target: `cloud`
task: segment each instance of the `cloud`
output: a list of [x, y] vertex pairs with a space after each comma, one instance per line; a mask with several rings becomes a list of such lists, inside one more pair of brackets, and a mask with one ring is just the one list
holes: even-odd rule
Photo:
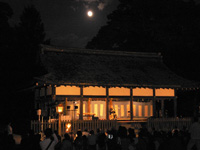
[[97, 8], [100, 10], [102, 10], [114, 0], [75, 0], [78, 2], [84, 2], [87, 4], [83, 5], [87, 8], [88, 8], [90, 3], [96, 3], [97, 4]]
[[74, 11], [76, 11], [77, 8], [76, 8], [72, 6], [69, 7]]
[[104, 3], [99, 3], [98, 8], [99, 10], [103, 10], [106, 4]]
[[94, 2], [99, 2], [99, 0], [75, 0], [78, 2], [82, 2], [80, 1], [89, 3]]

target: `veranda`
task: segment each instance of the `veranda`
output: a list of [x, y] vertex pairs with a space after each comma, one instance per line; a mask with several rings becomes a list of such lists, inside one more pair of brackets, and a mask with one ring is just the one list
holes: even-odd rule
[[[89, 132], [91, 130], [97, 131], [97, 129], [101, 129], [102, 132], [106, 132], [108, 130], [113, 128], [117, 129], [118, 128], [117, 121], [115, 120], [72, 120], [70, 121], [61, 121], [61, 137], [63, 137], [65, 133], [69, 133], [74, 134], [78, 131], [84, 131], [86, 128]], [[34, 130], [35, 133], [40, 133], [44, 131], [48, 128], [52, 128], [53, 131], [58, 131], [59, 127], [59, 123], [60, 122], [56, 121], [51, 122], [47, 120], [43, 121], [31, 121], [31, 129]]]
[[[143, 127], [147, 127], [148, 131], [152, 131], [153, 127], [156, 131], [164, 131], [166, 132], [171, 131], [176, 128], [180, 130], [184, 128], [189, 129], [191, 124], [192, 124], [192, 118], [148, 118], [148, 120], [146, 121], [141, 122], [135, 121], [127, 121], [107, 120], [77, 120], [65, 121], [61, 121], [61, 137], [63, 137], [65, 133], [76, 134], [77, 131], [84, 131], [85, 129], [89, 130], [87, 131], [94, 130], [95, 134], [98, 128], [99, 129], [103, 132], [105, 132], [113, 128], [118, 129], [120, 125], [125, 126], [128, 130], [128, 128], [132, 128], [135, 129], [136, 134]], [[43, 121], [44, 120], [40, 121], [36, 120], [38, 121], [31, 121], [31, 128], [35, 133], [39, 133], [43, 132], [46, 128], [50, 128], [54, 131], [58, 130], [59, 126], [59, 125], [58, 121], [55, 121], [51, 122], [47, 120]]]

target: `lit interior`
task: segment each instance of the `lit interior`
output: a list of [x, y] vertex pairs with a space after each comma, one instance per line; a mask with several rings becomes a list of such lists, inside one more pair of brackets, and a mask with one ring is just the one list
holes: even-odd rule
[[77, 104], [78, 107], [77, 112], [77, 116], [79, 116], [80, 112], [80, 104]]
[[118, 105], [115, 105], [115, 112], [117, 116], [119, 115], [118, 110]]
[[133, 105], [133, 116], [136, 116], [136, 105]]
[[86, 108], [85, 110], [86, 105], [84, 103], [83, 106], [83, 113], [86, 113]]
[[153, 96], [153, 89], [147, 88], [134, 88], [133, 91], [133, 96]]
[[84, 87], [83, 90], [83, 95], [92, 95], [105, 96], [106, 94], [106, 88], [100, 87], [94, 87], [90, 86], [88, 87]]
[[153, 116], [153, 105], [150, 105], [150, 116]]
[[98, 116], [98, 104], [94, 104], [94, 110], [95, 116]]
[[117, 87], [115, 88], [109, 88], [109, 96], [130, 96], [130, 89], [126, 88], [121, 87], [123, 88], [121, 88]]
[[56, 95], [80, 95], [80, 88], [75, 86], [59, 86], [58, 88], [57, 86], [55, 90], [56, 92], [55, 91]]
[[130, 105], [127, 105], [127, 116], [128, 116], [130, 109]]
[[100, 104], [100, 116], [103, 117], [103, 104]]
[[145, 117], [148, 117], [148, 105], [145, 105], [145, 115], [144, 113]]
[[142, 117], [142, 105], [138, 105], [138, 116], [141, 117]]
[[175, 92], [174, 89], [165, 89], [159, 88], [161, 89], [156, 89], [155, 91], [155, 95], [158, 96], [175, 96]]
[[124, 117], [124, 105], [121, 105], [121, 117]]

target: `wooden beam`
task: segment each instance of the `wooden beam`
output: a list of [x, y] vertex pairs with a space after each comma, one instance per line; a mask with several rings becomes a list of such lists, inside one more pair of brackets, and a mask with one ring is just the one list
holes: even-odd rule
[[106, 102], [106, 119], [109, 120], [109, 89], [110, 88], [106, 87], [106, 100], [105, 98]]
[[54, 85], [52, 85], [52, 101], [55, 101], [56, 100], [56, 96], [55, 91], [56, 90]]
[[66, 96], [65, 100], [64, 111], [64, 115], [67, 115], [67, 108], [68, 102], [68, 98]]
[[153, 115], [155, 118], [156, 114], [156, 100], [155, 91], [155, 87], [153, 90]]
[[80, 90], [80, 95], [81, 93], [80, 102], [80, 112], [79, 119], [82, 120], [83, 120], [83, 87], [81, 85]]
[[[88, 112], [90, 115], [91, 111], [91, 98], [89, 98], [88, 101]], [[92, 117], [88, 116], [88, 120], [89, 119]]]
[[134, 89], [130, 88], [130, 120], [133, 120], [133, 90]]
[[174, 117], [177, 117], [177, 98], [174, 98]]
[[162, 118], [164, 118], [164, 114], [165, 116], [164, 111], [164, 99], [162, 99], [161, 102], [161, 108]]

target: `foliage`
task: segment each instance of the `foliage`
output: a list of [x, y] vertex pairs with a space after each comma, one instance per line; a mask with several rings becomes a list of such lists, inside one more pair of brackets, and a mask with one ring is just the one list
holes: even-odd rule
[[1, 2], [0, 3], [0, 41], [1, 53], [3, 50], [2, 48], [8, 47], [10, 45], [11, 39], [9, 35], [10, 33], [11, 35], [12, 30], [8, 22], [9, 18], [11, 18], [13, 14], [13, 12], [11, 8], [7, 3]]
[[[33, 76], [44, 74], [44, 70], [40, 64], [39, 58], [40, 44], [50, 42], [50, 40], [44, 41], [45, 37], [44, 26], [42, 22], [40, 14], [34, 6], [29, 6], [25, 8], [20, 18], [20, 23], [14, 27], [10, 27], [9, 20], [12, 16], [13, 12], [10, 6], [6, 3], [0, 2], [0, 45], [1, 65], [0, 69], [1, 73], [1, 85], [3, 85], [3, 89], [1, 91], [1, 95], [3, 101], [0, 108], [2, 112], [0, 116], [3, 120], [8, 119], [9, 120], [13, 118], [15, 120], [21, 118], [26, 119], [32, 115], [34, 105], [33, 104], [33, 98], [34, 100], [33, 92], [30, 87], [34, 85]], [[9, 118], [6, 114], [10, 114]]]
[[188, 67], [189, 71], [188, 70], [187, 78], [189, 76], [193, 79], [197, 79], [197, 76], [191, 76], [190, 72], [197, 72], [197, 66], [191, 68], [186, 60], [192, 59], [193, 63], [198, 64], [198, 60], [200, 44], [199, 45], [200, 35], [200, 12], [199, 5], [196, 5], [193, 1], [185, 2], [181, 0], [120, 0], [120, 3], [117, 9], [107, 16], [108, 20], [107, 24], [101, 28], [95, 37], [87, 44], [86, 48], [95, 49], [108, 49], [126, 51], [151, 52], [161, 52], [164, 57], [164, 61], [166, 61], [166, 64], [170, 66], [172, 70], [184, 75], [185, 67]]
[[45, 38], [44, 25], [41, 19], [41, 17], [40, 12], [36, 9], [34, 5], [30, 5], [30, 6], [25, 7], [20, 17], [20, 21], [19, 23], [16, 27], [16, 37], [17, 37], [16, 41], [16, 45], [17, 49], [14, 50], [17, 52], [15, 52], [18, 57], [16, 59], [19, 64], [17, 64], [18, 69], [22, 72], [22, 77], [27, 77], [27, 80], [32, 80], [34, 76], [41, 75], [45, 72], [42, 71], [44, 70], [41, 65], [39, 56], [40, 54], [40, 44], [42, 44], [45, 42]]

